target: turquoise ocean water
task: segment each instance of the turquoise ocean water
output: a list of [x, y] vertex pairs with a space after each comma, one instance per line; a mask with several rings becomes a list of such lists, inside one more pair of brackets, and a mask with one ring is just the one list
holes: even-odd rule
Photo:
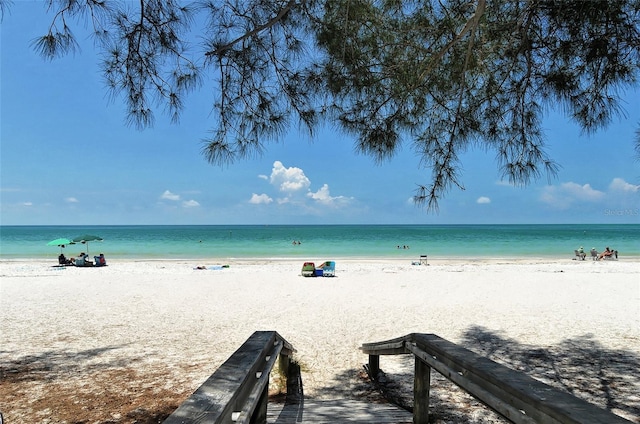
[[[117, 259], [244, 259], [254, 258], [281, 259], [328, 260], [332, 258], [417, 258], [424, 253], [433, 258], [450, 258], [473, 257], [483, 258], [572, 257], [574, 249], [582, 246], [588, 251], [592, 246], [601, 252], [607, 245], [619, 251], [622, 257], [640, 257], [640, 224], [612, 225], [577, 224], [573, 225], [320, 225], [298, 226], [274, 225], [228, 226], [224, 225], [202, 226], [0, 226], [0, 259], [56, 258], [60, 251], [59, 247], [47, 246], [47, 242], [61, 237], [72, 238], [84, 234], [93, 234], [102, 237], [105, 241], [89, 243], [88, 250], [91, 255], [103, 252], [108, 258]], [[62, 250], [69, 258], [88, 249], [83, 245], [69, 245]], [[293, 245], [293, 240], [300, 241], [300, 245]]]

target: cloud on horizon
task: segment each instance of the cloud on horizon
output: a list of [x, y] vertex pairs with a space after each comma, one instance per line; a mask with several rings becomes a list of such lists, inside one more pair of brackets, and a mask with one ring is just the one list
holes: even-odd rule
[[632, 193], [640, 192], [640, 185], [635, 185], [628, 183], [624, 180], [620, 178], [614, 178], [608, 188], [613, 191], [631, 192]]
[[595, 189], [588, 183], [583, 185], [573, 182], [568, 182], [555, 186], [548, 186], [544, 187], [539, 198], [540, 201], [549, 205], [555, 209], [565, 210], [577, 203], [587, 203], [594, 204], [626, 196], [631, 193], [636, 193], [640, 192], [640, 186], [631, 184], [620, 178], [613, 178], [606, 192]]
[[489, 204], [491, 203], [491, 199], [490, 198], [485, 196], [480, 196], [476, 201], [477, 204]]
[[252, 195], [249, 201], [249, 203], [254, 204], [269, 204], [273, 202], [273, 199], [266, 194], [263, 194], [265, 193], [259, 195], [255, 193], [252, 193]]
[[180, 200], [180, 196], [171, 192], [168, 190], [166, 190], [160, 197], [160, 199], [174, 201], [178, 201]]
[[190, 200], [182, 202], [182, 206], [186, 208], [191, 208], [200, 206], [199, 202], [198, 202], [194, 200]]
[[307, 197], [311, 198], [317, 202], [325, 205], [336, 206], [347, 203], [353, 199], [343, 196], [338, 196], [334, 197], [330, 195], [330, 192], [328, 184], [324, 184], [318, 191], [314, 192], [308, 192]]
[[[174, 202], [181, 202], [181, 196], [170, 191], [166, 190], [160, 197], [161, 200], [168, 200]], [[181, 206], [184, 208], [189, 208], [200, 207], [200, 203], [197, 201], [192, 199], [190, 200], [186, 200], [182, 201]]]

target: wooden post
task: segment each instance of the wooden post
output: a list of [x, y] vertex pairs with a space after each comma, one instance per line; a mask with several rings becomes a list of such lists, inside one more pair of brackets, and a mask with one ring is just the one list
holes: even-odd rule
[[250, 421], [253, 424], [267, 424], [267, 414], [268, 398], [268, 394], [269, 384], [267, 383], [260, 397], [260, 399], [254, 411]]
[[369, 374], [371, 379], [373, 380], [377, 380], [378, 375], [379, 371], [379, 355], [369, 355]]
[[426, 424], [428, 423], [430, 384], [431, 367], [417, 357], [416, 356], [415, 361], [414, 390], [414, 399], [413, 422], [415, 424]]
[[280, 392], [286, 392], [288, 385], [289, 375], [290, 357], [281, 352], [279, 355], [278, 360], [279, 384], [278, 382], [279, 388], [278, 386]]
[[288, 364], [287, 377], [286, 395], [285, 404], [290, 405], [298, 405], [302, 403], [303, 397], [303, 390], [301, 377], [300, 370], [300, 366], [295, 362], [290, 360]]

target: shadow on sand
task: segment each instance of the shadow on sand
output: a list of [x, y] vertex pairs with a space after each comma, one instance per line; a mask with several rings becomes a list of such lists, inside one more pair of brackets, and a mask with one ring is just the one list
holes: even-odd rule
[[[34, 381], [52, 381], [72, 374], [82, 368], [83, 372], [94, 370], [109, 369], [115, 367], [123, 367], [124, 363], [105, 362], [88, 365], [86, 364], [110, 351], [122, 348], [114, 346], [79, 351], [63, 350], [49, 350], [36, 355], [26, 355], [10, 361], [0, 361], [0, 384]], [[11, 353], [0, 351], [0, 359], [4, 354]]]
[[[565, 340], [553, 346], [535, 346], [523, 344], [481, 327], [471, 327], [463, 335], [459, 344], [475, 352], [610, 411], [634, 422], [640, 423], [640, 357], [636, 352], [605, 348], [589, 335]], [[126, 362], [101, 360], [101, 356], [123, 346], [111, 346], [84, 351], [53, 350], [37, 355], [26, 355], [11, 361], [3, 361], [1, 357], [14, 356], [12, 352], [0, 352], [0, 399], [17, 398], [21, 394], [13, 388], [27, 388], [33, 382], [45, 383], [47, 387], [58, 387], [59, 396], [73, 399], [78, 393], [64, 393], [64, 387], [57, 384], [75, 374], [82, 375], [93, 374], [102, 375], [117, 389], [136, 382], [137, 376], [130, 371], [131, 357]], [[349, 370], [336, 375], [332, 383], [321, 390], [330, 398], [356, 398], [373, 402], [391, 401], [411, 411], [413, 404], [412, 394], [414, 361], [412, 355], [382, 357], [380, 364], [382, 371], [380, 384], [372, 384], [363, 370]], [[432, 375], [430, 419], [432, 423], [452, 422], [464, 424], [507, 422], [435, 371]], [[162, 422], [177, 406], [175, 393], [157, 393], [158, 387], [151, 387], [154, 391], [139, 399], [140, 403], [118, 418], [109, 419], [101, 423], [135, 422], [142, 424]], [[104, 400], [106, 393], [93, 393], [86, 400]], [[114, 406], [122, 402], [122, 393], [113, 393]], [[162, 375], [155, 375], [155, 381], [162, 381]]]
[[[640, 423], [640, 357], [636, 352], [605, 348], [589, 335], [565, 340], [556, 345], [540, 347], [520, 343], [515, 340], [502, 337], [497, 333], [481, 327], [471, 327], [464, 334], [459, 344], [472, 351], [511, 368], [523, 372], [536, 379], [621, 416], [633, 422]], [[433, 371], [430, 403], [431, 411], [430, 422], [483, 423], [504, 423], [508, 422], [476, 400], [438, 373]], [[384, 374], [378, 388], [387, 399], [409, 410], [413, 407], [412, 393], [414, 360], [412, 355], [381, 357], [380, 366]], [[392, 371], [384, 372], [387, 361]], [[340, 391], [339, 386], [326, 389]]]
[[[147, 381], [144, 387], [138, 387], [139, 374], [132, 370], [132, 362], [144, 361], [144, 358], [106, 359], [111, 351], [123, 348], [125, 346], [109, 346], [100, 348], [77, 351], [63, 349], [46, 351], [39, 354], [18, 356], [13, 352], [0, 351], [0, 408], [6, 422], [36, 422], [41, 420], [32, 415], [16, 415], [26, 410], [50, 420], [80, 424], [95, 422], [103, 424], [129, 423], [148, 424], [161, 422], [177, 407], [174, 393]], [[5, 361], [6, 356], [14, 358]]]

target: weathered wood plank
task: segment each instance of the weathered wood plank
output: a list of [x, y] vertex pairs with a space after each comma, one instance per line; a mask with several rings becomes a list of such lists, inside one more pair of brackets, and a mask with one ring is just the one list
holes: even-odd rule
[[[518, 424], [534, 424], [547, 421], [536, 421], [524, 414], [521, 410], [516, 407], [517, 403], [505, 393], [492, 392], [484, 387], [476, 384], [466, 378], [466, 373], [457, 371], [456, 369], [450, 368], [443, 362], [439, 358], [435, 357], [415, 346], [411, 345], [410, 349], [413, 349], [416, 357], [416, 361], [422, 361], [431, 366], [440, 373], [475, 397], [512, 422]], [[429, 418], [423, 416], [419, 417], [417, 415], [418, 410], [414, 408], [414, 423], [418, 424], [427, 423]], [[416, 398], [414, 401], [417, 405], [420, 400]], [[522, 406], [526, 408], [527, 404]]]
[[[247, 398], [238, 416], [235, 420], [238, 424], [255, 423], [265, 423], [268, 399], [268, 386], [270, 373], [267, 371], [256, 373], [257, 380], [258, 379]], [[276, 355], [264, 358], [267, 362], [265, 369], [270, 371], [278, 358]], [[281, 351], [282, 341], [275, 341], [276, 351]]]
[[302, 423], [325, 424], [345, 423], [368, 424], [374, 423], [379, 424], [405, 424], [414, 423], [411, 413], [392, 404], [386, 403], [372, 403], [361, 401], [345, 399], [337, 400], [306, 400], [299, 404], [269, 403], [267, 410], [267, 423], [276, 424]]
[[394, 339], [379, 343], [364, 343], [361, 348], [363, 353], [371, 355], [394, 355], [406, 353], [411, 353], [405, 349], [405, 342], [412, 339], [412, 334], [406, 336]]
[[369, 375], [372, 380], [377, 380], [380, 369], [379, 366], [379, 355], [369, 355], [368, 366], [366, 368]]
[[431, 367], [418, 357], [415, 358], [414, 379], [414, 408], [413, 415], [415, 423], [426, 423], [428, 422], [431, 373]]
[[282, 343], [278, 344], [279, 350], [274, 350], [277, 333], [270, 331], [258, 331], [253, 333], [245, 343], [181, 405], [163, 422], [168, 424], [230, 422], [232, 414], [243, 410], [244, 402], [250, 395], [255, 385], [253, 380], [257, 379], [257, 372], [270, 372], [264, 368], [267, 364], [265, 360], [266, 356], [279, 354]]
[[[413, 334], [377, 343], [364, 343], [361, 348], [363, 352], [372, 355], [413, 353], [418, 358], [514, 423], [575, 424], [627, 424], [631, 422], [572, 395], [545, 384], [523, 373], [516, 371], [439, 337], [433, 334]], [[425, 417], [414, 417], [417, 422], [427, 422]], [[401, 341], [404, 345], [404, 349], [398, 345]]]
[[527, 416], [540, 423], [573, 423], [608, 424], [623, 423], [627, 424], [631, 422], [572, 395], [554, 388], [523, 373], [516, 371], [432, 334], [416, 334], [414, 340], [417, 346], [422, 349], [429, 355], [444, 363], [473, 384], [480, 387], [500, 399], [526, 412]]

